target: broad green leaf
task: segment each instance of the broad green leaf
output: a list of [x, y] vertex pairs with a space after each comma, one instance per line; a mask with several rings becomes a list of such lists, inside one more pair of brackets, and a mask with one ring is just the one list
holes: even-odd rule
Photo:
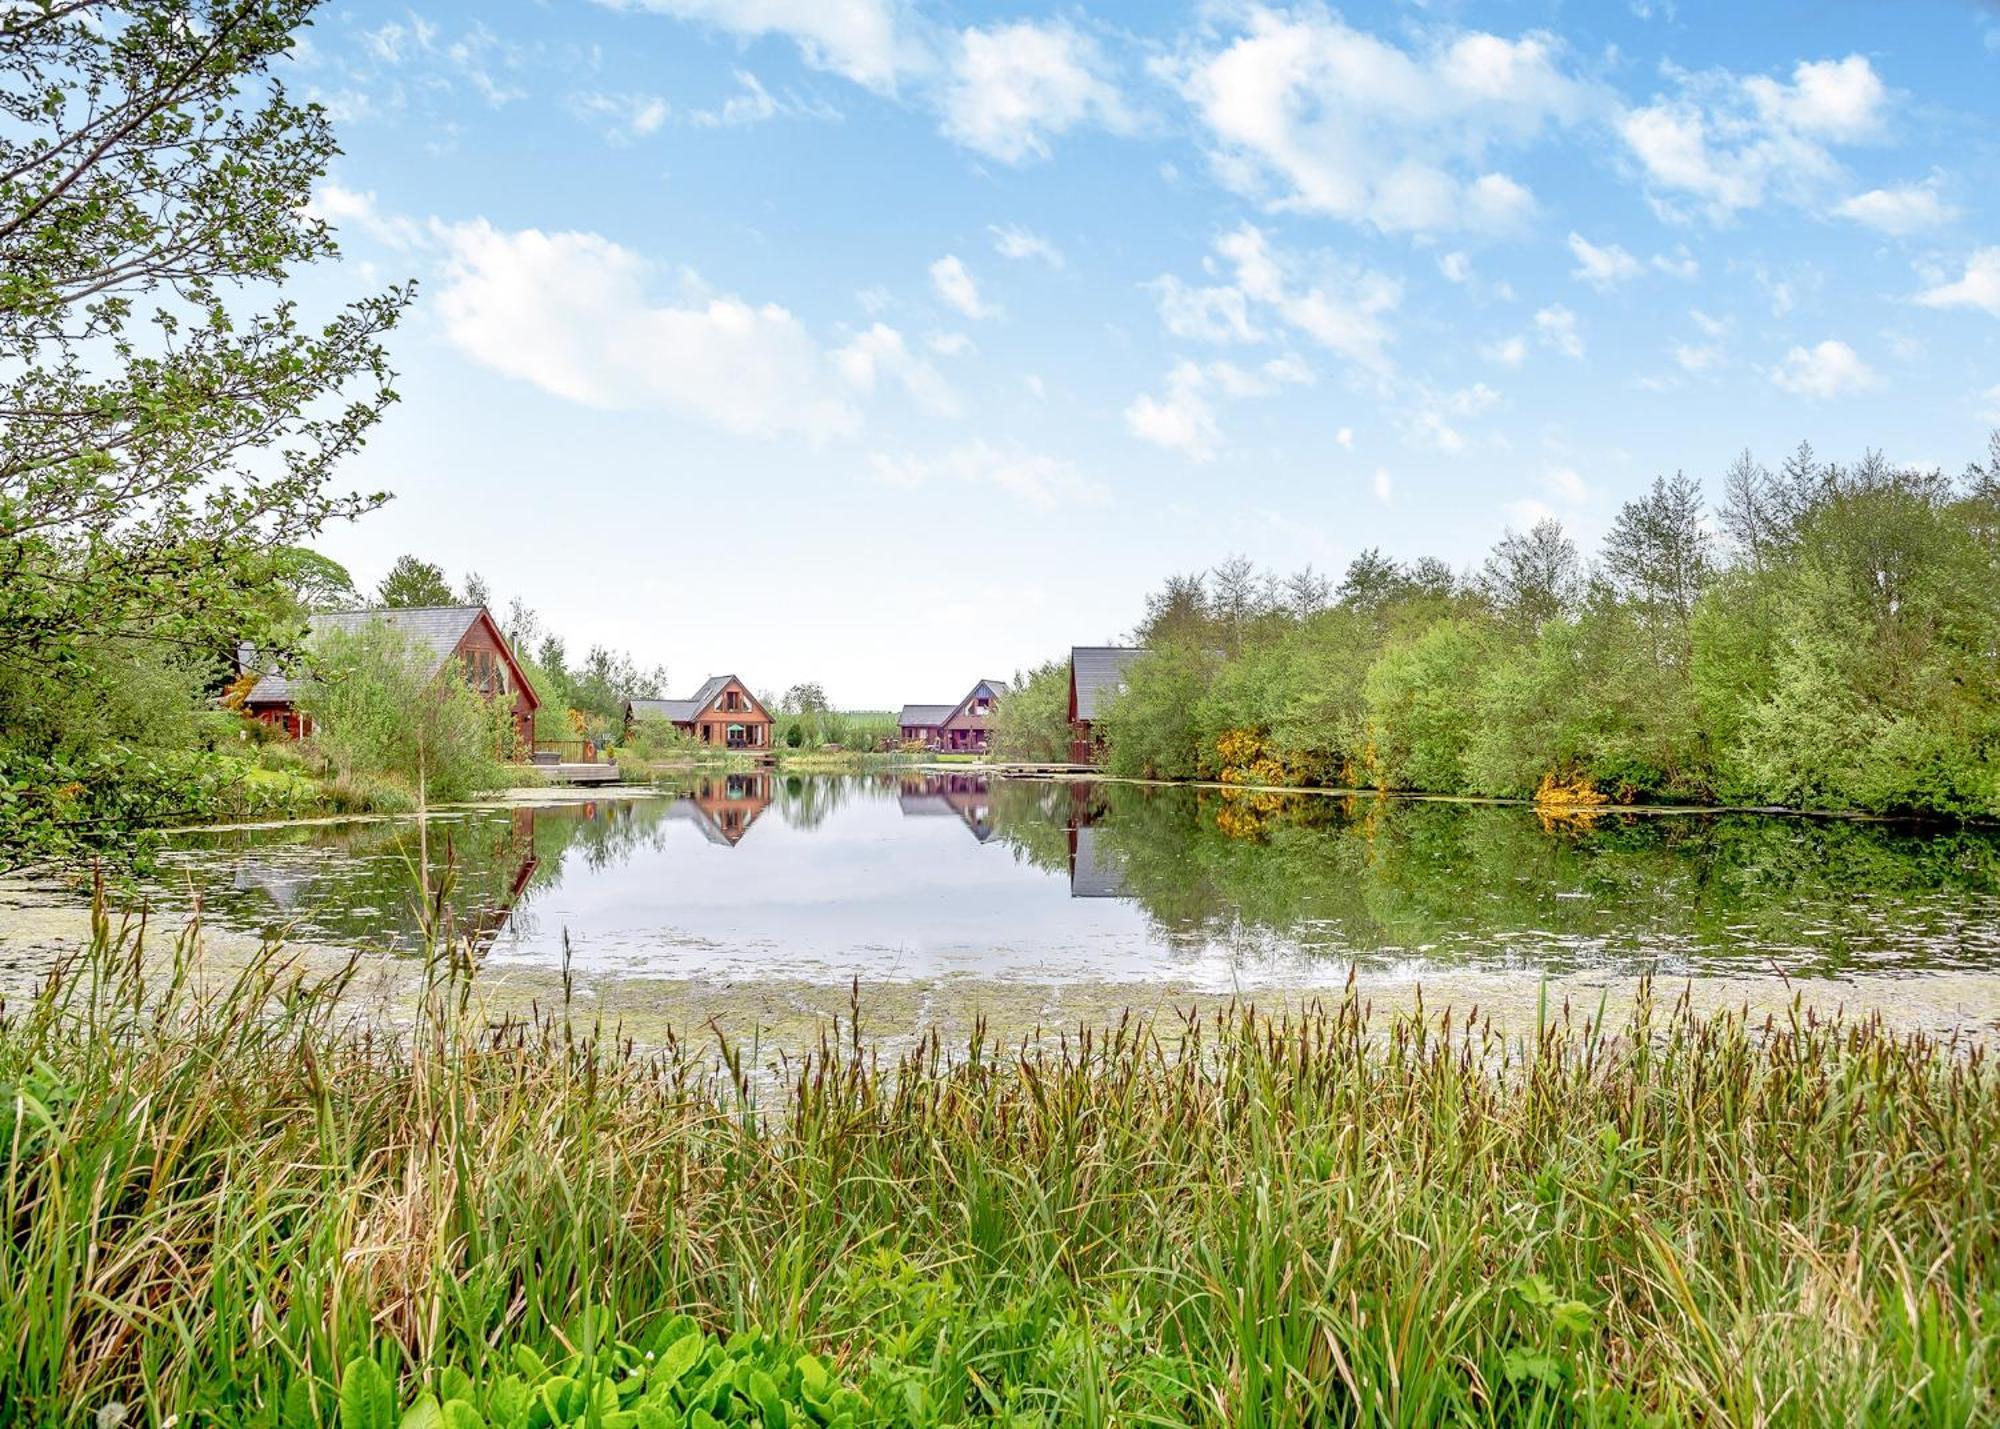
[[785, 1429], [788, 1421], [787, 1411], [775, 1382], [765, 1370], [753, 1368], [748, 1375], [746, 1396], [762, 1415], [765, 1422], [765, 1429]]
[[692, 1369], [701, 1356], [705, 1344], [700, 1334], [690, 1334], [678, 1338], [659, 1353], [649, 1376], [649, 1384], [672, 1386]]
[[382, 1367], [371, 1357], [364, 1355], [351, 1360], [343, 1376], [339, 1394], [340, 1429], [395, 1429], [395, 1391]]

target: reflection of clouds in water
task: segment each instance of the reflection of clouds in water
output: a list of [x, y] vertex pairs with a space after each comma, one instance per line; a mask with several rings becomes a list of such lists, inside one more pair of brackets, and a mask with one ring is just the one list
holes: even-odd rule
[[[1351, 964], [1379, 974], [1396, 969], [1698, 974], [1729, 970], [1803, 977], [1851, 971], [2000, 966], [2000, 841], [1991, 834], [1915, 834], [1890, 828], [1756, 817], [1601, 818], [1592, 829], [1547, 831], [1524, 809], [1306, 796], [1231, 802], [1215, 791], [991, 778], [976, 771], [898, 771], [852, 778], [757, 772], [694, 775], [660, 796], [464, 811], [431, 821], [432, 862], [454, 864], [450, 901], [460, 928], [491, 941], [494, 960], [554, 967], [567, 933], [580, 968], [710, 979], [983, 977], [1029, 981], [1168, 979], [1209, 989], [1337, 985]], [[289, 926], [310, 942], [410, 949], [417, 942], [413, 824], [406, 820], [195, 836], [176, 840], [156, 892], [169, 909], [198, 891], [211, 918], [242, 928]]]

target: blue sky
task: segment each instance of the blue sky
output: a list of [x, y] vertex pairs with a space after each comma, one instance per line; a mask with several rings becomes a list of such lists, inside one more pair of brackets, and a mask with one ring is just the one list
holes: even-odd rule
[[403, 399], [350, 475], [398, 500], [324, 544], [368, 583], [406, 549], [528, 600], [576, 646], [603, 641], [667, 665], [677, 689], [727, 669], [765, 690], [812, 678], [850, 708], [933, 700], [1130, 628], [1157, 579], [1241, 552], [1276, 568], [1338, 571], [1364, 546], [1473, 564], [1505, 529], [1555, 514], [1588, 546], [1653, 475], [1683, 469], [1711, 483], [1744, 446], [1772, 464], [1797, 443], [1959, 469], [2000, 421], [2000, 9], [1979, 4], [1517, 4], [950, 6], [883, 0], [573, 0], [413, 8], [334, 0], [286, 76], [333, 113], [345, 152], [315, 200], [346, 254], [306, 288], [321, 305], [404, 276], [420, 280], [419, 307], [392, 342]]

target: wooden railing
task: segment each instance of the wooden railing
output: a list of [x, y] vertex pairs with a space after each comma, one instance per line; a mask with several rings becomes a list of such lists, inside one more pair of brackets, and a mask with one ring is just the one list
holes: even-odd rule
[[533, 743], [531, 763], [568, 763], [587, 764], [599, 762], [599, 751], [594, 741], [586, 739], [568, 740], [556, 740], [536, 739]]

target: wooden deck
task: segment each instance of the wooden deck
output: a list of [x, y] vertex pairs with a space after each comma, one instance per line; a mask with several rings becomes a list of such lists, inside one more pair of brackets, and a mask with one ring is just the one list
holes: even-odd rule
[[620, 772], [616, 764], [602, 762], [582, 763], [565, 762], [554, 764], [538, 764], [531, 766], [551, 784], [595, 786], [619, 782]]

